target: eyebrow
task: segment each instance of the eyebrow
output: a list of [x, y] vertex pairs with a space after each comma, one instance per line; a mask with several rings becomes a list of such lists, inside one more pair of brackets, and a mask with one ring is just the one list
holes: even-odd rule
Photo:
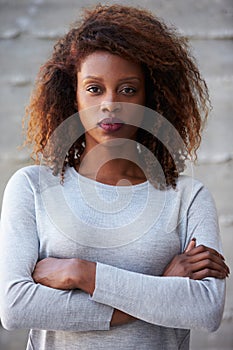
[[[118, 81], [121, 82], [122, 82], [130, 80], [136, 80], [140, 81], [142, 80], [138, 77], [136, 76], [131, 76], [129, 77], [123, 78]], [[103, 81], [104, 79], [100, 77], [92, 75], [87, 75], [89, 76], [84, 77], [83, 81], [91, 79]]]

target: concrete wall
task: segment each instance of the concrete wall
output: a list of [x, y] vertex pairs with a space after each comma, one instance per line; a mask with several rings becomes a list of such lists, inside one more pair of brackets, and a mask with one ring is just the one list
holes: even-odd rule
[[[165, 0], [125, 1], [120, 3], [131, 5], [140, 5], [149, 9], [166, 20], [166, 22], [174, 24], [189, 38], [200, 67], [209, 85], [213, 108], [204, 136], [203, 143], [199, 153], [199, 164], [194, 170], [194, 175], [205, 183], [214, 195], [218, 209], [225, 255], [227, 261], [233, 271], [233, 254], [231, 253], [233, 245], [233, 134], [233, 120], [232, 116], [233, 102], [233, 2], [229, 0]], [[1, 90], [0, 99], [0, 128], [1, 132], [0, 147], [1, 151], [0, 160], [1, 181], [0, 186], [0, 200], [1, 202], [4, 187], [11, 174], [17, 169], [28, 164], [28, 155], [25, 151], [20, 153], [16, 147], [22, 142], [21, 129], [21, 121], [24, 111], [24, 106], [28, 100], [35, 76], [40, 66], [47, 58], [54, 42], [57, 37], [65, 32], [69, 24], [79, 16], [80, 8], [89, 4], [94, 4], [98, 1], [52, 0], [0, 0], [0, 86]], [[214, 350], [229, 350], [233, 348], [233, 276], [227, 280], [227, 295], [224, 316], [221, 327], [216, 333], [210, 334], [199, 332], [193, 332], [191, 350], [209, 349]], [[0, 349], [9, 350], [20, 350], [25, 348], [25, 331], [9, 332], [0, 329]]]

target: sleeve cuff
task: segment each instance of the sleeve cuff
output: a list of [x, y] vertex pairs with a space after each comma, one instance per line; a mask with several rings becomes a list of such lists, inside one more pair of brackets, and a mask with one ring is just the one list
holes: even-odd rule
[[95, 289], [93, 295], [91, 296], [91, 300], [104, 304], [108, 298], [107, 299], [107, 295], [112, 294], [113, 290], [112, 289], [114, 285], [115, 270], [112, 266], [104, 264], [98, 262], [96, 265], [96, 270]]

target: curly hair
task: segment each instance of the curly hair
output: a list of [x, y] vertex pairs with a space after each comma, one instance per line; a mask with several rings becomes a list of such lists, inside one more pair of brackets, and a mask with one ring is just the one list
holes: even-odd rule
[[[41, 155], [52, 164], [54, 175], [60, 173], [63, 180], [65, 171], [67, 165], [74, 166], [85, 148], [85, 132], [70, 146], [72, 128], [67, 127], [66, 134], [66, 140], [62, 140], [65, 145], [48, 145], [51, 136], [61, 123], [77, 112], [76, 98], [77, 80], [77, 72], [83, 60], [90, 54], [98, 50], [103, 50], [140, 64], [145, 74], [146, 98], [146, 106], [162, 115], [176, 129], [183, 141], [184, 147], [180, 148], [172, 135], [166, 135], [166, 145], [155, 136], [155, 129], [163, 126], [154, 123], [150, 132], [142, 128], [138, 128], [136, 141], [149, 149], [157, 159], [163, 171], [167, 186], [175, 187], [177, 178], [184, 169], [187, 158], [196, 159], [196, 151], [200, 144], [203, 124], [208, 114], [210, 105], [207, 85], [201, 76], [195, 60], [192, 56], [186, 39], [177, 33], [175, 28], [168, 28], [160, 18], [143, 9], [119, 5], [100, 5], [85, 10], [81, 21], [74, 23], [67, 34], [56, 43], [50, 59], [41, 67], [30, 102], [26, 109], [25, 118], [29, 117], [27, 128], [27, 137], [25, 143], [33, 145], [32, 156], [37, 164]], [[144, 162], [148, 173], [158, 183], [162, 182], [154, 165], [153, 160], [145, 156]], [[82, 128], [81, 121], [75, 126]], [[64, 157], [64, 147], [68, 150]], [[168, 144], [173, 151], [169, 153]]]

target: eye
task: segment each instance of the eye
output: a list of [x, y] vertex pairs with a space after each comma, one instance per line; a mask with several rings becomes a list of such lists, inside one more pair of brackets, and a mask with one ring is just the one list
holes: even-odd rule
[[92, 85], [94, 86], [89, 86], [87, 89], [87, 91], [91, 93], [92, 94], [100, 94], [101, 92], [101, 88], [98, 86]]
[[125, 95], [134, 95], [136, 92], [136, 88], [130, 87], [124, 87], [120, 89], [120, 92], [124, 94]]

